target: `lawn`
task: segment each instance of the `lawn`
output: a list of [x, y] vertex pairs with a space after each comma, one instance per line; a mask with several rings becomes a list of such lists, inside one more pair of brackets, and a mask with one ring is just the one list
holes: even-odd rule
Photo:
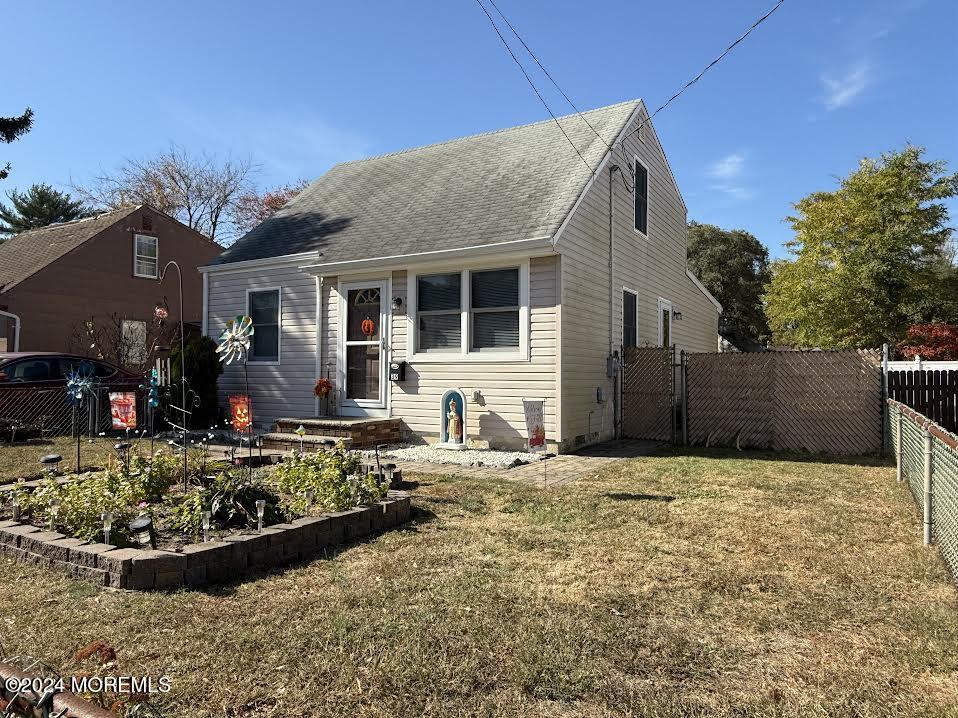
[[[0, 484], [10, 482], [20, 478], [32, 479], [40, 476], [42, 469], [38, 459], [48, 454], [59, 454], [64, 458], [59, 468], [65, 472], [74, 472], [76, 467], [76, 440], [70, 437], [53, 437], [48, 439], [40, 439], [14, 443], [0, 441]], [[108, 456], [115, 455], [113, 445], [121, 439], [102, 437], [94, 440], [82, 438], [80, 443], [81, 461], [81, 468], [99, 468], [105, 465]]]
[[160, 701], [166, 716], [214, 717], [323, 716], [906, 716], [958, 714], [958, 604], [955, 587], [936, 553], [921, 546], [919, 514], [887, 465], [803, 461], [739, 453], [699, 452], [692, 456], [647, 457], [611, 466], [597, 476], [546, 492], [514, 483], [413, 476], [417, 520], [405, 529], [345, 547], [337, 555], [208, 592], [145, 594], [104, 591], [4, 560], [0, 612], [8, 652], [29, 653], [68, 672], [76, 669], [70, 657], [77, 648], [101, 638], [117, 650], [116, 671], [128, 675], [170, 676], [173, 690]]

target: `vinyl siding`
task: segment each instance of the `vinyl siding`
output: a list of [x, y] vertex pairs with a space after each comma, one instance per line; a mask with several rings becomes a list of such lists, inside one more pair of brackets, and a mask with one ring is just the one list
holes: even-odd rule
[[[440, 415], [439, 408], [442, 392], [451, 387], [462, 389], [467, 401], [467, 432], [473, 444], [484, 446], [522, 448], [525, 444], [527, 435], [521, 398], [543, 398], [548, 443], [556, 443], [557, 347], [557, 303], [560, 262], [556, 256], [530, 259], [529, 284], [530, 298], [530, 356], [527, 361], [492, 363], [411, 363], [407, 366], [405, 383], [391, 383], [391, 414], [403, 418], [406, 430], [430, 441], [438, 440]], [[404, 360], [410, 338], [410, 321], [404, 309], [393, 314], [391, 350], [395, 358]], [[407, 272], [399, 271], [392, 273], [393, 296], [403, 297], [403, 308], [407, 306]], [[483, 406], [472, 400], [473, 390], [482, 392]]]
[[[209, 272], [208, 334], [216, 339], [228, 320], [247, 313], [246, 300], [247, 290], [281, 287], [281, 344], [280, 363], [276, 365], [250, 363], [248, 367], [255, 426], [259, 428], [270, 428], [275, 419], [284, 416], [309, 417], [316, 413], [313, 389], [316, 373], [316, 283], [314, 277], [294, 267], [257, 269], [241, 272]], [[220, 405], [227, 406], [229, 395], [245, 393], [243, 364], [234, 363], [225, 367], [219, 382]]]
[[[686, 211], [672, 180], [664, 154], [652, 127], [646, 124], [644, 142], [633, 135], [615, 153], [614, 162], [619, 165], [629, 186], [633, 183], [627, 166], [636, 154], [649, 171], [648, 238], [634, 231], [633, 198], [618, 176], [614, 176], [613, 330], [612, 341], [614, 351], [622, 348], [622, 292], [624, 286], [638, 293], [638, 345], [656, 345], [658, 337], [658, 297], [672, 301], [673, 309], [682, 313], [682, 320], [672, 322], [673, 344], [687, 351], [715, 351], [719, 311], [686, 275]], [[561, 357], [562, 437], [567, 447], [613, 436], [613, 382], [605, 375], [609, 343], [608, 316], [609, 164], [599, 172], [570, 218], [556, 246], [562, 256], [561, 269], [562, 338]], [[607, 399], [600, 404], [595, 398], [601, 386]], [[637, 117], [630, 129], [640, 121]]]

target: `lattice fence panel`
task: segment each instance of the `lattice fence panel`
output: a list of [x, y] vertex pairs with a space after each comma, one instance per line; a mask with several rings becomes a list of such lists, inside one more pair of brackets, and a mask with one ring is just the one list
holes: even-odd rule
[[840, 352], [778, 352], [690, 354], [687, 359], [688, 432], [690, 443], [700, 444], [848, 454], [874, 453], [881, 450], [882, 426], [880, 354], [875, 351], [844, 351]]
[[640, 347], [625, 349], [623, 357], [622, 418], [622, 434], [629, 438], [669, 441], [673, 439], [674, 390], [673, 351], [669, 348], [654, 348]]

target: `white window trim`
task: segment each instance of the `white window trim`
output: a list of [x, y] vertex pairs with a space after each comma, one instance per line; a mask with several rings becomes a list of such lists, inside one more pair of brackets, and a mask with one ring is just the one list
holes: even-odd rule
[[271, 286], [269, 287], [254, 287], [246, 289], [246, 315], [252, 317], [251, 311], [250, 296], [253, 293], [257, 293], [274, 291], [278, 293], [278, 302], [277, 317], [278, 321], [277, 344], [277, 358], [274, 360], [260, 360], [252, 358], [252, 341], [246, 363], [249, 365], [276, 366], [281, 365], [282, 351], [282, 338], [283, 330], [282, 313], [283, 299], [281, 286]]
[[[636, 330], [636, 341], [635, 346], [639, 347], [639, 318], [640, 314], [639, 307], [639, 293], [635, 290], [623, 285], [622, 288], [623, 293], [627, 293], [632, 294], [635, 298], [635, 312], [634, 323]], [[625, 319], [624, 300], [622, 306], [622, 315], [620, 325], [620, 343], [625, 349]]]
[[[143, 233], [135, 233], [133, 237], [133, 276], [138, 278], [155, 279], [159, 279], [159, 265], [160, 261], [159, 252], [159, 240], [157, 236]], [[151, 239], [156, 242], [156, 274], [145, 274], [137, 272], [137, 259], [139, 256], [137, 249], [137, 243], [140, 238]]]
[[[366, 280], [360, 280], [351, 278], [347, 281], [338, 281], [336, 290], [338, 295], [337, 312], [337, 387], [341, 392], [341, 409], [344, 415], [389, 416], [392, 388], [388, 371], [392, 355], [390, 335], [392, 316], [392, 280], [390, 276]], [[380, 306], [380, 399], [346, 399], [345, 394], [346, 387], [347, 303], [349, 290], [369, 288], [374, 286], [380, 288], [381, 295]]]
[[672, 315], [673, 306], [671, 301], [658, 296], [657, 305], [657, 345], [663, 348], [663, 331], [662, 312], [664, 308], [668, 307], [669, 325], [669, 332], [671, 344], [675, 344], [673, 329], [674, 331]]
[[[530, 354], [530, 281], [529, 277], [530, 263], [528, 257], [517, 261], [499, 260], [498, 262], [489, 260], [479, 263], [459, 263], [417, 267], [407, 271], [407, 297], [408, 303], [406, 360], [411, 363], [457, 363], [461, 362], [482, 363], [528, 362]], [[470, 299], [471, 285], [468, 272], [511, 268], [519, 268], [519, 348], [513, 351], [470, 351], [471, 341]], [[461, 352], [418, 352], [417, 287], [417, 278], [422, 275], [457, 272], [461, 273], [462, 285], [460, 315], [461, 319]]]
[[646, 232], [643, 232], [636, 227], [637, 201], [637, 180], [633, 176], [633, 229], [634, 233], [647, 239], [650, 235], [651, 223], [650, 201], [651, 191], [651, 174], [647, 165], [637, 155], [633, 155], [633, 171], [636, 163], [640, 165], [645, 169], [647, 181], [646, 212]]

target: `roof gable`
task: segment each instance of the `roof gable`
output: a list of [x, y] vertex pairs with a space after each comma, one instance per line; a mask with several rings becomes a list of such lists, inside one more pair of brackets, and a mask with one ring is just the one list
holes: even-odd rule
[[101, 232], [140, 208], [138, 205], [107, 212], [92, 217], [21, 232], [0, 244], [0, 292], [7, 291], [86, 242]]
[[[551, 119], [544, 121], [336, 165], [283, 208], [225, 251], [216, 263], [227, 263], [317, 251], [322, 263], [464, 248], [554, 235], [593, 175]], [[557, 118], [589, 166], [596, 169], [641, 101], [634, 100], [582, 113], [602, 139], [576, 114]]]

